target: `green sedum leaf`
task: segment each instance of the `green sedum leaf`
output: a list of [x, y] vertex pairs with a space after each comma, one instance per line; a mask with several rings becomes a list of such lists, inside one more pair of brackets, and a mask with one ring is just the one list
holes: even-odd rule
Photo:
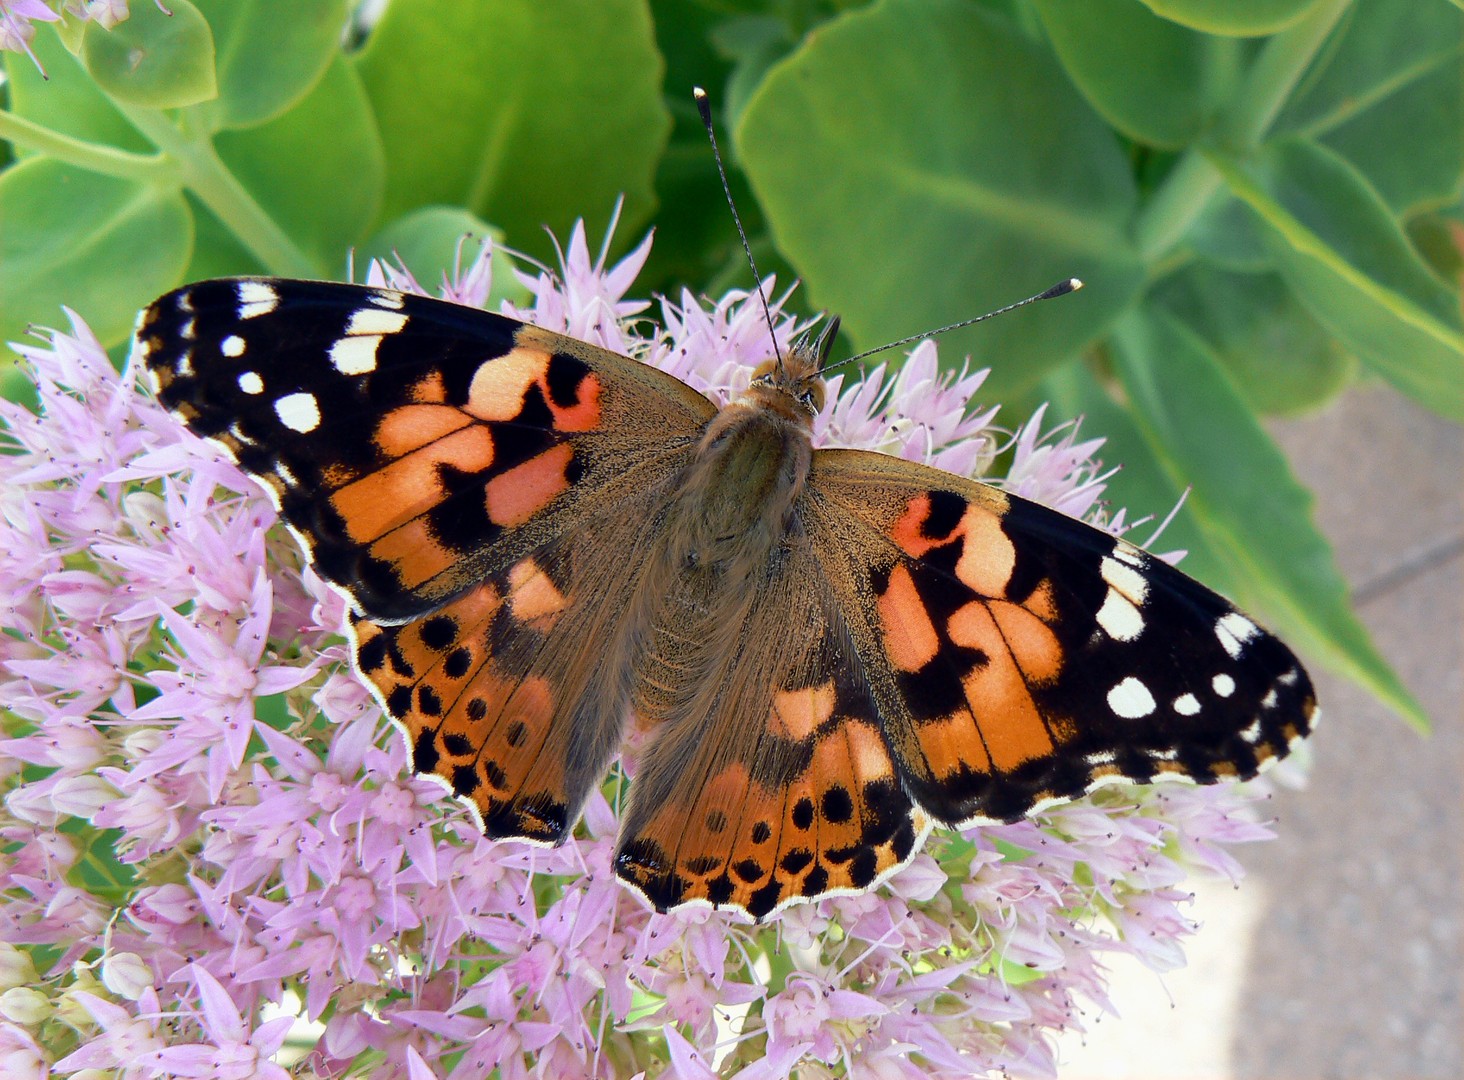
[[1337, 151], [1361, 171], [1396, 212], [1405, 213], [1457, 200], [1464, 168], [1464, 13], [1437, 2], [1418, 3], [1413, 0], [1366, 0], [1350, 7], [1330, 47], [1316, 59], [1297, 92], [1285, 106], [1275, 128], [1278, 133], [1305, 134]]
[[1126, 232], [1135, 197], [1132, 178], [1112, 135], [1067, 84], [1052, 58], [1002, 19], [962, 0], [891, 0], [830, 20], [773, 70], [748, 105], [736, 134], [739, 155], [781, 250], [805, 277], [813, 303], [840, 311], [855, 343], [866, 348], [993, 309], [1068, 276], [1080, 276], [1090, 287], [1076, 296], [947, 336], [941, 350], [949, 358], [970, 352], [977, 363], [994, 367], [987, 389], [999, 398], [1033, 385], [1047, 368], [1083, 347], [1117, 316], [1139, 288], [1141, 271]]
[[1330, 151], [1303, 140], [1285, 140], [1267, 147], [1258, 159], [1244, 164], [1217, 155], [1213, 157], [1232, 190], [1269, 224], [1269, 240], [1281, 275], [1314, 316], [1363, 362], [1400, 389], [1448, 417], [1464, 418], [1464, 343], [1456, 297], [1428, 270], [1377, 194], [1349, 164]]
[[183, 277], [184, 281], [197, 281], [224, 276], [268, 274], [268, 269], [243, 246], [236, 235], [229, 229], [191, 192], [185, 192], [194, 222], [194, 242], [192, 255]]
[[169, 14], [153, 3], [133, 3], [129, 18], [108, 31], [98, 22], [88, 22], [83, 35], [81, 56], [89, 73], [109, 96], [131, 106], [161, 109], [186, 106], [213, 99], [218, 91], [214, 63], [214, 42], [207, 20], [189, 0], [169, 0]]
[[1375, 188], [1396, 215], [1457, 202], [1464, 180], [1464, 66], [1456, 61], [1439, 66], [1407, 84], [1387, 98], [1384, 106], [1373, 108], [1326, 132], [1320, 142], [1352, 163]]
[[219, 94], [210, 126], [217, 128], [245, 127], [272, 119], [299, 102], [313, 88], [340, 51], [341, 38], [348, 14], [347, 0], [293, 0], [286, 10], [268, 0], [196, 0], [212, 29], [216, 47]]
[[1464, 41], [1464, 12], [1436, 0], [1361, 0], [1350, 7], [1330, 47], [1316, 58], [1296, 93], [1290, 98], [1277, 121], [1276, 132], [1318, 135], [1378, 105], [1411, 81], [1457, 61]]
[[1202, 258], [1228, 270], [1244, 273], [1261, 273], [1273, 269], [1274, 259], [1267, 240], [1268, 230], [1263, 220], [1244, 202], [1222, 188], [1210, 200], [1185, 236], [1185, 245]]
[[1142, 0], [1156, 14], [1185, 26], [1211, 34], [1249, 36], [1270, 34], [1284, 29], [1303, 17], [1318, 4], [1318, 0]]
[[181, 191], [143, 185], [74, 168], [43, 156], [22, 162], [0, 175], [0, 266], [0, 341], [18, 339], [30, 325], [63, 326], [65, 316], [56, 304], [59, 296], [85, 319], [105, 347], [127, 338], [139, 308], [180, 281], [192, 247], [192, 219]]
[[[134, 128], [100, 90], [78, 57], [68, 51], [50, 27], [41, 27], [29, 46], [46, 72], [45, 77], [23, 52], [0, 52], [6, 77], [10, 111], [55, 131], [83, 140], [135, 152], [150, 152], [154, 146]], [[21, 158], [35, 152], [18, 147]]]
[[[1129, 411], [1119, 404], [1085, 365], [1073, 362], [1046, 376], [1040, 387], [1055, 411], [1054, 419], [1081, 420], [1080, 433], [1085, 437], [1103, 437], [1105, 443], [1097, 456], [1108, 468], [1119, 468], [1107, 481], [1103, 499], [1111, 506], [1126, 508], [1129, 521], [1145, 521], [1127, 537], [1157, 553], [1184, 552], [1183, 571], [1228, 596], [1237, 596], [1237, 585], [1226, 562], [1214, 551], [1210, 540], [1198, 527], [1188, 503], [1189, 482], [1176, 480], [1160, 461], [1159, 454]], [[1152, 546], [1145, 543], [1176, 506], [1181, 506]]]
[[365, 237], [379, 209], [385, 182], [385, 157], [370, 105], [354, 66], [339, 56], [312, 91], [292, 109], [268, 123], [241, 130], [220, 132], [214, 139], [219, 157], [259, 203], [311, 257], [321, 273], [334, 277], [344, 269], [349, 249]]
[[1154, 146], [1178, 149], [1195, 140], [1207, 129], [1238, 77], [1243, 48], [1235, 41], [1197, 32], [1157, 15], [1134, 0], [1032, 0], [1060, 60], [1079, 90], [1102, 116], [1131, 139]]
[[1360, 685], [1414, 726], [1426, 731], [1429, 718], [1374, 647], [1369, 634], [1349, 606], [1348, 590], [1326, 541], [1312, 522], [1313, 495], [1294, 478], [1283, 454], [1258, 423], [1216, 361], [1199, 340], [1167, 314], [1134, 311], [1120, 321], [1112, 338], [1117, 369], [1140, 430], [1163, 468], [1174, 482], [1194, 485], [1186, 510], [1209, 542], [1211, 554], [1224, 562], [1239, 604], [1266, 615], [1291, 643]]
[[1252, 411], [1275, 414], [1293, 413], [1317, 407], [1344, 389], [1357, 365], [1297, 300], [1276, 273], [1238, 274], [1196, 261], [1169, 278], [1154, 290], [1153, 300], [1176, 316], [1200, 338], [1225, 369]]
[[654, 207], [653, 176], [671, 125], [661, 94], [662, 62], [646, 4], [640, 0], [566, 0], [550, 5], [517, 0], [493, 0], [471, 5], [431, 4], [418, 1], [389, 6], [358, 62], [392, 164], [382, 214], [388, 219], [425, 204], [459, 205], [500, 226], [514, 246], [545, 257], [554, 250], [542, 227], [564, 236], [577, 218], [586, 218], [594, 235], [608, 221], [617, 197], [625, 194], [620, 243], [628, 243]]

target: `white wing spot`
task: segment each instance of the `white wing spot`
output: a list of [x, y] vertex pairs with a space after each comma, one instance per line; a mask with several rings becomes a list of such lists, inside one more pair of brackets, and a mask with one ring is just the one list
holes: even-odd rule
[[377, 365], [377, 349], [382, 339], [380, 336], [356, 336], [341, 338], [334, 342], [330, 351], [330, 358], [333, 365], [340, 373], [347, 375], [361, 375], [374, 371]]
[[1143, 604], [1147, 595], [1148, 583], [1142, 574], [1132, 567], [1113, 558], [1105, 557], [1100, 564], [1100, 572], [1105, 582], [1136, 606]]
[[300, 433], [309, 433], [319, 426], [321, 416], [315, 396], [307, 392], [297, 392], [281, 398], [275, 403], [275, 410], [281, 422], [290, 429]]
[[1299, 675], [1298, 669], [1294, 667], [1278, 677], [1277, 681], [1282, 685], [1287, 686], [1295, 685], [1298, 681]]
[[345, 331], [347, 335], [382, 335], [400, 332], [405, 326], [408, 320], [407, 316], [397, 311], [390, 311], [373, 308], [361, 308], [353, 313]]
[[220, 351], [224, 356], [234, 358], [241, 356], [245, 351], [245, 340], [237, 335], [231, 335], [224, 338], [220, 344]]
[[279, 295], [275, 289], [266, 282], [256, 281], [241, 281], [238, 286], [238, 296], [239, 302], [238, 317], [242, 320], [252, 318], [272, 312], [279, 304]]
[[179, 353], [177, 361], [175, 365], [175, 374], [181, 376], [190, 376], [194, 374], [194, 370], [192, 366], [192, 352], [191, 348], [185, 348]]
[[1185, 693], [1176, 698], [1173, 703], [1173, 710], [1181, 715], [1190, 716], [1200, 713], [1201, 705], [1197, 697], [1191, 693]]
[[382, 308], [399, 309], [404, 305], [403, 293], [387, 290], [377, 290], [372, 293], [370, 299], [372, 303]]
[[1279, 699], [1276, 690], [1273, 688], [1266, 693], [1261, 703], [1262, 707], [1266, 709], [1270, 709], [1275, 707]]
[[1154, 698], [1143, 682], [1131, 676], [1126, 678], [1112, 688], [1107, 695], [1108, 704], [1116, 715], [1129, 719], [1135, 719], [1151, 714], [1155, 707]]
[[1217, 695], [1221, 697], [1229, 697], [1234, 693], [1236, 685], [1232, 677], [1227, 674], [1222, 673], [1215, 676], [1212, 680], [1212, 686]]
[[264, 391], [264, 383], [262, 378], [256, 371], [247, 371], [238, 375], [238, 386], [245, 394], [258, 395]]
[[1237, 612], [1229, 612], [1218, 620], [1215, 627], [1215, 633], [1222, 646], [1232, 659], [1238, 659], [1242, 652], [1245, 644], [1259, 633], [1259, 628], [1247, 618]]
[[181, 324], [178, 332], [180, 337], [186, 340], [192, 340], [196, 334], [196, 325], [194, 319], [190, 318]]
[[1136, 639], [1144, 628], [1144, 620], [1138, 608], [1119, 592], [1115, 589], [1110, 588], [1096, 616], [1097, 623], [1112, 639], [1126, 642]]
[[1256, 718], [1248, 727], [1241, 731], [1240, 736], [1249, 743], [1255, 743], [1259, 738], [1261, 734], [1261, 726], [1259, 718]]

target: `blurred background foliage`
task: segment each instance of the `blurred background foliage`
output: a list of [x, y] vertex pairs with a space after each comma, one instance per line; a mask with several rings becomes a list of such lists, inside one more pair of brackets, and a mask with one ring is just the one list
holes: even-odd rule
[[[712, 296], [750, 283], [689, 91], [702, 84], [715, 102], [733, 187], [761, 268], [802, 285], [794, 306], [843, 314], [847, 349], [862, 349], [992, 309], [1074, 274], [1088, 283], [1082, 294], [949, 335], [940, 354], [993, 369], [982, 395], [1005, 404], [1013, 424], [1041, 402], [1107, 439], [1113, 504], [1158, 517], [1191, 491], [1162, 546], [1190, 550], [1185, 567], [1267, 618], [1314, 659], [1360, 683], [1411, 723], [1427, 721], [1358, 621], [1310, 502], [1261, 420], [1320, 407], [1356, 378], [1381, 379], [1442, 415], [1464, 419], [1464, 341], [1460, 312], [1464, 123], [1460, 5], [1442, 0], [839, 0], [393, 0], [360, 8], [347, 0], [169, 0], [170, 16], [148, 0], [133, 0], [131, 18], [113, 29], [70, 21], [37, 25], [32, 57], [6, 53], [0, 141], [0, 341], [60, 322], [63, 303], [82, 314], [120, 361], [136, 309], [181, 281], [238, 272], [340, 278], [348, 259], [397, 252], [430, 285], [464, 233], [491, 234], [541, 259], [581, 216], [597, 239], [623, 194], [617, 251], [655, 224], [658, 238], [639, 289], [675, 295], [683, 285]], [[24, 379], [7, 368], [5, 393], [23, 398]]]

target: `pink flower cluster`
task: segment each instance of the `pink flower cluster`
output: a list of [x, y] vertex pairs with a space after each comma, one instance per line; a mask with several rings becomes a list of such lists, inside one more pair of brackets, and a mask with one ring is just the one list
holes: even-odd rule
[[[1052, 1036], [1104, 1002], [1102, 956], [1126, 950], [1160, 971], [1182, 963], [1184, 876], [1197, 868], [1239, 876], [1224, 846], [1269, 835], [1246, 809], [1258, 796], [1236, 788], [1112, 789], [1018, 825], [936, 834], [925, 853], [874, 893], [793, 907], [763, 926], [707, 910], [656, 916], [611, 874], [616, 819], [608, 797], [595, 796], [572, 843], [551, 851], [483, 840], [460, 805], [411, 774], [403, 744], [346, 666], [342, 600], [313, 575], [256, 486], [139, 391], [133, 367], [120, 375], [76, 316], [71, 329], [17, 348], [34, 372], [41, 413], [0, 403], [7, 444], [0, 458], [0, 1071], [8, 1078], [67, 1076], [273, 1078], [277, 1076], [554, 1077], [858, 1075], [891, 1078], [1054, 1074]], [[1102, 485], [1089, 440], [1041, 438], [1037, 419], [1007, 437], [966, 406], [983, 376], [942, 374], [928, 342], [894, 375], [883, 368], [838, 386], [816, 428], [823, 444], [870, 445], [965, 472], [986, 468], [1005, 439], [1014, 445], [1013, 486], [1075, 512], [1093, 513]], [[506, 311], [643, 357], [718, 397], [738, 389], [769, 344], [757, 298], [734, 293], [706, 307], [690, 294], [661, 303], [664, 332], [630, 321], [650, 305], [625, 299], [649, 245], [610, 267], [575, 230], [560, 276], [519, 274], [531, 304]], [[443, 288], [458, 301], [483, 305], [493, 280], [487, 251]], [[418, 289], [401, 268], [373, 266], [371, 280]], [[774, 308], [780, 345], [797, 328]]]
[[[44, 75], [44, 70], [30, 48], [35, 32], [34, 22], [55, 22], [63, 19], [63, 13], [80, 21], [94, 21], [109, 30], [130, 17], [129, 0], [68, 0], [56, 10], [42, 0], [0, 0], [0, 51], [11, 51], [26, 54]], [[161, 0], [154, 0], [162, 10]]]

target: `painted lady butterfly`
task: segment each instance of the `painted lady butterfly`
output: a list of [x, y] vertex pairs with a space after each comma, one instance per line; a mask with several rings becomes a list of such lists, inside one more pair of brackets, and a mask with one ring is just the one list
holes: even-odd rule
[[660, 910], [701, 901], [763, 917], [794, 901], [868, 889], [913, 858], [932, 825], [1011, 821], [1114, 781], [1249, 778], [1309, 732], [1317, 712], [1309, 679], [1288, 648], [1209, 590], [1130, 544], [1054, 511], [956, 475], [873, 452], [811, 448], [810, 425], [825, 395], [820, 375], [838, 321], [757, 370], [745, 395], [720, 409], [687, 385], [636, 360], [496, 314], [374, 287], [268, 279], [202, 281], [165, 295], [142, 314], [136, 343], [163, 403], [264, 483], [321, 575], [350, 597], [357, 669], [407, 735], [417, 770], [436, 776], [475, 809], [488, 836], [562, 842], [620, 747], [631, 715], [652, 729], [622, 822], [615, 871]]

